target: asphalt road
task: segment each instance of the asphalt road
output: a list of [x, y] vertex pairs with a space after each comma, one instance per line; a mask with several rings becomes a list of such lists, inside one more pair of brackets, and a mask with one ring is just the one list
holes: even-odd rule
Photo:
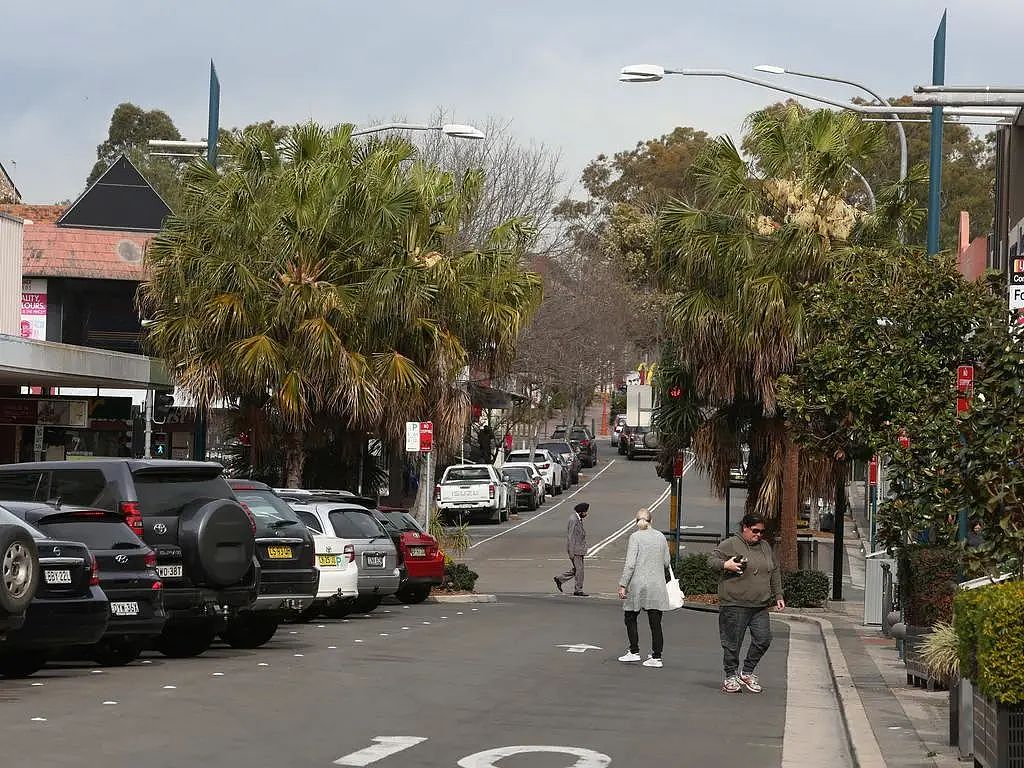
[[[615, 535], [639, 506], [653, 504], [667, 488], [649, 463], [603, 460], [574, 496], [562, 495], [537, 512], [500, 527], [475, 526], [471, 565], [481, 573], [480, 590], [497, 592], [498, 603], [385, 605], [367, 616], [283, 627], [268, 646], [251, 652], [217, 647], [196, 660], [169, 660], [153, 654], [125, 668], [99, 670], [87, 665], [57, 664], [26, 681], [0, 681], [0, 752], [4, 765], [174, 768], [212, 764], [222, 768], [365, 766], [384, 768], [581, 768], [741, 764], [747, 768], [811, 764], [783, 760], [783, 738], [794, 733], [787, 719], [787, 675], [790, 635], [786, 623], [774, 621], [775, 641], [759, 671], [766, 693], [725, 696], [719, 692], [721, 655], [715, 614], [680, 610], [665, 616], [665, 667], [659, 670], [616, 661], [626, 642], [619, 603], [596, 595], [615, 589], [626, 539]], [[593, 504], [587, 521], [591, 546], [608, 541], [588, 562], [587, 599], [554, 593], [550, 575], [562, 569], [566, 516], [578, 499]], [[837, 717], [827, 704], [812, 710], [827, 719]], [[667, 521], [667, 500], [654, 511], [658, 521]], [[641, 650], [649, 652], [649, 635], [641, 623]]]

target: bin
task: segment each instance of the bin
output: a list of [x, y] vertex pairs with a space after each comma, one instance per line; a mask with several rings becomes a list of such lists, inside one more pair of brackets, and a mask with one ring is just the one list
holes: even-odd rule
[[808, 537], [804, 538], [798, 538], [797, 544], [798, 566], [798, 570], [818, 570], [818, 542], [813, 538]]

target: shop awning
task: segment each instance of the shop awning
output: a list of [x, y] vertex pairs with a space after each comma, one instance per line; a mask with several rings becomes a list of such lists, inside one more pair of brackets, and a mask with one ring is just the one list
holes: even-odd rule
[[469, 382], [469, 391], [472, 405], [491, 410], [507, 410], [528, 402], [528, 398], [517, 394], [508, 392], [477, 383]]
[[0, 334], [0, 386], [86, 387], [126, 389], [170, 388], [172, 384], [160, 359], [58, 343], [35, 340]]

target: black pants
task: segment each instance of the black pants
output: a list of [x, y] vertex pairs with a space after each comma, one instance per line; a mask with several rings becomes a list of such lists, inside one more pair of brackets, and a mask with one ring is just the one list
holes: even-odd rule
[[[661, 659], [664, 643], [662, 629], [662, 610], [646, 610], [652, 638], [652, 657]], [[624, 611], [624, 617], [629, 644], [630, 653], [639, 653], [638, 618], [640, 611]]]
[[768, 608], [737, 606], [728, 605], [719, 607], [719, 618], [720, 638], [724, 654], [723, 660], [724, 676], [729, 677], [736, 674], [739, 666], [739, 652], [746, 632], [749, 627], [751, 640], [743, 665], [743, 674], [752, 674], [761, 658], [768, 648], [772, 639]]

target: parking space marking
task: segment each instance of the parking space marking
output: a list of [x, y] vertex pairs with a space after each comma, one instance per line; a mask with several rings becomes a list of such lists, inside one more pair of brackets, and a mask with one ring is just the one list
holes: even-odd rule
[[427, 740], [427, 737], [395, 736], [379, 736], [372, 739], [375, 744], [342, 757], [334, 761], [335, 765], [344, 766], [365, 767], [415, 746]]
[[510, 756], [538, 753], [555, 753], [578, 757], [578, 760], [564, 768], [604, 768], [611, 764], [611, 758], [604, 754], [583, 748], [548, 745], [524, 745], [503, 747], [476, 753], [463, 758], [456, 764], [461, 768], [497, 768], [497, 761]]

